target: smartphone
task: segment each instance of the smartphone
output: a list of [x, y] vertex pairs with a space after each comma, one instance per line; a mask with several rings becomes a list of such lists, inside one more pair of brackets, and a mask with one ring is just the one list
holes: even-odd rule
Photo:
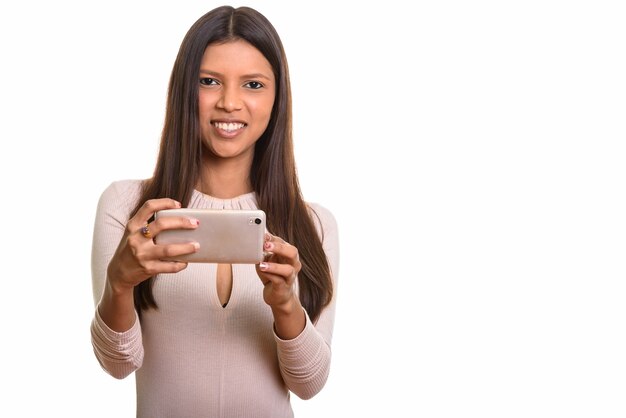
[[176, 209], [162, 210], [155, 213], [155, 219], [170, 216], [178, 216], [199, 219], [199, 226], [193, 230], [176, 229], [161, 231], [155, 238], [155, 244], [187, 243], [194, 241], [199, 243], [200, 247], [197, 252], [172, 258], [180, 261], [191, 262], [241, 264], [255, 264], [263, 261], [264, 254], [263, 247], [266, 228], [266, 216], [263, 210], [205, 209], [180, 208]]

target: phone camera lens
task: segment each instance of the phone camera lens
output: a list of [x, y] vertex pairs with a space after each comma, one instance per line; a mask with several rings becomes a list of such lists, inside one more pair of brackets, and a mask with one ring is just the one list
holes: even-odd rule
[[255, 218], [254, 222], [258, 225], [262, 223], [260, 222], [262, 222], [260, 218]]

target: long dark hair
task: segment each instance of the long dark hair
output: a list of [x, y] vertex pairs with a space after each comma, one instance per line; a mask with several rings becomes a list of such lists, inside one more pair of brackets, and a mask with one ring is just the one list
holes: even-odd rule
[[[282, 43], [274, 27], [262, 14], [251, 8], [223, 6], [210, 11], [195, 22], [184, 37], [174, 64], [169, 84], [165, 118], [158, 157], [152, 178], [144, 182], [141, 196], [132, 214], [148, 199], [167, 197], [175, 199], [187, 206], [200, 176], [202, 161], [201, 133], [198, 116], [198, 84], [200, 64], [206, 47], [211, 44], [240, 40], [245, 40], [259, 50], [271, 64], [276, 81], [276, 95], [268, 127], [256, 143], [250, 178], [260, 208], [266, 212], [268, 230], [298, 248], [302, 268], [298, 275], [300, 301], [312, 320], [316, 321], [322, 309], [332, 300], [333, 291], [330, 269], [309, 208], [303, 200], [297, 176], [292, 137], [292, 98], [287, 61]], [[152, 290], [152, 277], [134, 288], [134, 301], [138, 313], [157, 306]]]

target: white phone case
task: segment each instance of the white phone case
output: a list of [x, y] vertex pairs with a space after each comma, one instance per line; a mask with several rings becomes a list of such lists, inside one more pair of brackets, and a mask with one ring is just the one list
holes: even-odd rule
[[264, 252], [263, 247], [266, 228], [266, 216], [262, 210], [205, 209], [182, 208], [158, 211], [155, 215], [155, 219], [167, 216], [178, 216], [199, 219], [199, 226], [193, 230], [186, 230], [180, 229], [163, 231], [156, 235], [155, 244], [161, 244], [198, 242], [201, 246], [197, 252], [175, 258], [180, 261], [193, 262], [243, 264], [255, 264], [263, 261]]

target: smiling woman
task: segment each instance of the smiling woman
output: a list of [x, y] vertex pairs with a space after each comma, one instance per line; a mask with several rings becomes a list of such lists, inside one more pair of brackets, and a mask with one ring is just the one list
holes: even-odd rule
[[[207, 162], [202, 166], [207, 172], [202, 178], [212, 179], [212, 168], [219, 170], [222, 163], [232, 164], [234, 159], [242, 159], [241, 164], [245, 167], [249, 167], [254, 157], [254, 144], [267, 128], [275, 98], [275, 86], [273, 70], [269, 62], [254, 46], [242, 39], [226, 43], [210, 45], [205, 50], [200, 70], [199, 107], [199, 120], [204, 145], [207, 151], [203, 156]], [[214, 187], [222, 187], [219, 181]]]
[[[292, 394], [290, 401], [297, 418], [340, 417], [582, 417], [626, 418], [626, 334], [624, 330], [626, 283], [626, 163], [626, 77], [624, 2], [544, 0], [531, 2], [461, 1], [368, 3], [322, 0], [303, 8], [301, 2], [251, 0], [280, 32], [289, 60], [298, 179], [308, 201], [328, 202], [341, 228], [341, 281], [333, 270], [333, 301], [321, 310], [315, 328], [326, 341], [338, 288], [330, 374], [322, 390], [309, 401]], [[308, 331], [294, 340], [272, 341], [262, 281], [244, 266], [192, 264], [179, 273], [158, 275], [150, 282], [157, 309], [145, 309], [136, 334], [112, 331], [96, 334], [99, 357], [126, 366], [135, 359], [141, 367], [118, 381], [101, 369], [87, 333], [95, 311], [91, 296], [90, 251], [94, 239], [93, 288], [99, 302], [107, 269], [139, 196], [138, 181], [117, 182], [97, 217], [97, 234], [92, 237], [97, 199], [112, 179], [158, 179], [164, 189], [177, 190], [201, 172], [203, 155], [198, 96], [207, 78], [224, 81], [199, 72], [206, 46], [189, 44], [173, 73], [171, 68], [188, 27], [206, 11], [206, 1], [155, 2], [146, 0], [98, 2], [33, 0], [0, 4], [2, 141], [0, 166], [3, 261], [0, 325], [4, 335], [2, 380], [8, 388], [0, 404], [0, 416], [133, 417], [146, 401], [144, 392], [163, 375], [162, 399], [199, 399], [197, 392], [214, 394], [215, 381], [194, 378], [198, 373], [219, 380], [217, 364], [225, 364], [223, 386], [244, 392], [237, 401], [243, 410], [257, 372], [273, 376], [257, 383], [258, 399], [274, 388], [281, 405], [287, 405], [284, 384], [299, 373], [277, 371], [278, 353], [297, 344], [311, 354], [303, 342], [320, 340]], [[289, 174], [288, 145], [257, 141], [251, 179], [257, 197], [292, 192], [283, 182]], [[276, 96], [266, 134], [274, 138], [290, 116], [284, 100], [284, 78], [273, 47], [260, 50], [275, 72]], [[336, 232], [319, 206], [313, 204], [324, 228], [323, 246], [333, 269], [336, 262], [332, 245]], [[145, 223], [130, 224], [141, 250], [151, 243], [141, 233]], [[308, 261], [306, 245], [273, 231], [298, 249], [302, 265]], [[155, 161], [162, 129], [166, 136], [166, 161]], [[274, 218], [290, 207], [264, 200]], [[188, 206], [209, 200], [193, 186]], [[213, 199], [223, 206], [261, 201]], [[218, 45], [222, 36], [210, 28], [204, 34]], [[190, 379], [197, 385], [185, 395], [176, 390], [179, 383], [187, 390]], [[195, 347], [162, 338], [169, 332], [170, 338], [196, 342]], [[145, 234], [161, 235], [151, 221]], [[169, 97], [165, 95], [170, 75], [174, 78]], [[160, 375], [162, 368], [177, 369], [177, 373]], [[107, 286], [118, 290], [113, 274]], [[169, 110], [163, 127], [166, 96]], [[214, 341], [203, 341], [211, 330]]]
[[[292, 140], [291, 95], [287, 62], [280, 38], [268, 20], [254, 9], [223, 6], [203, 15], [189, 30], [182, 43], [170, 79], [164, 128], [154, 174], [150, 179], [114, 181], [100, 196], [93, 235], [92, 276], [95, 310], [91, 326], [92, 343], [97, 360], [105, 371], [119, 380], [136, 374], [137, 417], [208, 416], [232, 417], [267, 416], [293, 417], [290, 392], [305, 400], [317, 395], [326, 384], [330, 368], [332, 335], [334, 324], [339, 253], [337, 226], [333, 214], [322, 205], [304, 202], [296, 174]], [[200, 250], [198, 241], [157, 244], [160, 232], [198, 229], [199, 220], [190, 216], [156, 217], [157, 212], [181, 207], [218, 210], [260, 209], [267, 214], [263, 261], [257, 264], [191, 263], [171, 260]]]

